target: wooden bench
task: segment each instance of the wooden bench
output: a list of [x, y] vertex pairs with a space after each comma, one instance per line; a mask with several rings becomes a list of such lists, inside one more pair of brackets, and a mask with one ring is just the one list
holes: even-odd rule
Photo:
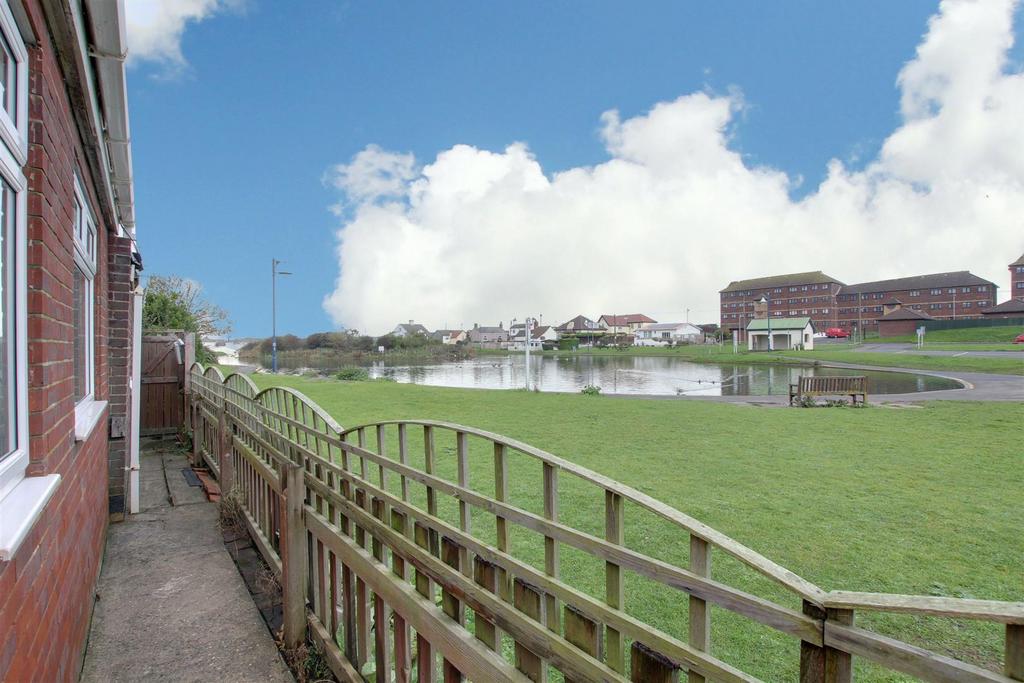
[[862, 403], [866, 403], [868, 382], [866, 376], [801, 376], [796, 384], [791, 383], [789, 391], [790, 406], [794, 403], [794, 399], [801, 399], [808, 396], [850, 396], [852, 402], [855, 406], [859, 395]]

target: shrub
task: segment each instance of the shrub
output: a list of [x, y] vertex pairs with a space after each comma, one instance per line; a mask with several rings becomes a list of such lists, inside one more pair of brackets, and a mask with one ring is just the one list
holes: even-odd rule
[[581, 389], [581, 394], [595, 396], [601, 394], [601, 389], [599, 386], [593, 385], [588, 384]]
[[365, 368], [357, 367], [344, 367], [336, 375], [336, 379], [347, 381], [365, 381], [369, 380], [369, 373]]

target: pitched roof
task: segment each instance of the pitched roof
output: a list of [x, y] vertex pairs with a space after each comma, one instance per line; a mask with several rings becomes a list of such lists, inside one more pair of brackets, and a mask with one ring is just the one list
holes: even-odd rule
[[967, 271], [954, 271], [949, 272], [930, 274], [855, 284], [841, 287], [840, 294], [858, 294], [893, 291], [923, 289], [977, 285], [984, 285], [995, 286], [993, 283]]
[[473, 329], [480, 333], [486, 333], [490, 334], [499, 333], [504, 333], [507, 331], [501, 326], [494, 327], [492, 326], [479, 326]]
[[1024, 265], [1024, 254], [1022, 254], [1021, 257], [1009, 265], [1012, 266]]
[[556, 327], [557, 330], [569, 330], [568, 325], [573, 324], [573, 330], [596, 330], [601, 329], [595, 322], [582, 315], [579, 315]]
[[935, 320], [934, 317], [924, 312], [909, 308], [901, 308], [879, 318], [879, 322], [906, 320]]
[[1024, 317], [1024, 300], [1011, 299], [996, 306], [985, 309], [980, 312], [983, 314], [994, 314], [1021, 313]]
[[430, 334], [428, 330], [422, 325], [413, 323], [414, 324], [400, 324], [395, 327], [400, 328], [407, 334], [414, 334], [418, 333], [426, 335]]
[[459, 329], [439, 329], [434, 331], [431, 335], [434, 338], [440, 339], [446, 336], [456, 336], [463, 333], [463, 330]]
[[[776, 318], [770, 320], [772, 330], [801, 330], [811, 323], [810, 317], [797, 317], [795, 318]], [[758, 331], [763, 330], [767, 331], [769, 327], [769, 319], [753, 319], [747, 326], [747, 331]]]
[[836, 283], [842, 285], [843, 283], [832, 277], [825, 274], [821, 271], [809, 271], [811, 272], [796, 273], [764, 277], [730, 282], [728, 286], [720, 291], [720, 293], [752, 289], [773, 288], [798, 285]]
[[600, 317], [608, 324], [612, 326], [621, 326], [631, 324], [639, 323], [643, 324], [648, 323], [656, 323], [657, 321], [643, 314], [635, 313], [631, 314], [614, 315], [604, 314]]

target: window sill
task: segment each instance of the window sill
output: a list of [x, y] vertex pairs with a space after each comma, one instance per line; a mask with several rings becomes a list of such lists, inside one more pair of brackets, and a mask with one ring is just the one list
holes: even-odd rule
[[77, 443], [85, 440], [89, 437], [107, 406], [108, 401], [98, 401], [89, 399], [81, 401], [75, 408], [75, 439]]
[[59, 484], [60, 474], [52, 474], [44, 476], [23, 478], [0, 502], [0, 517], [4, 522], [0, 527], [0, 561], [10, 561], [40, 516], [43, 510]]

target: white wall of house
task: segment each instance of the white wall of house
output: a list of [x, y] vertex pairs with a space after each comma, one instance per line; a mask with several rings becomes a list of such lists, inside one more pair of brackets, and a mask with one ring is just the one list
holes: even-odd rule
[[[809, 324], [801, 330], [772, 330], [772, 342], [771, 349], [776, 350], [785, 350], [799, 348], [806, 350], [813, 350], [814, 346], [813, 327]], [[768, 334], [767, 330], [747, 330], [748, 351], [769, 351]]]
[[650, 324], [641, 326], [635, 331], [634, 346], [658, 346], [670, 343], [703, 343], [704, 333], [700, 328], [693, 324], [685, 323], [668, 323]]

